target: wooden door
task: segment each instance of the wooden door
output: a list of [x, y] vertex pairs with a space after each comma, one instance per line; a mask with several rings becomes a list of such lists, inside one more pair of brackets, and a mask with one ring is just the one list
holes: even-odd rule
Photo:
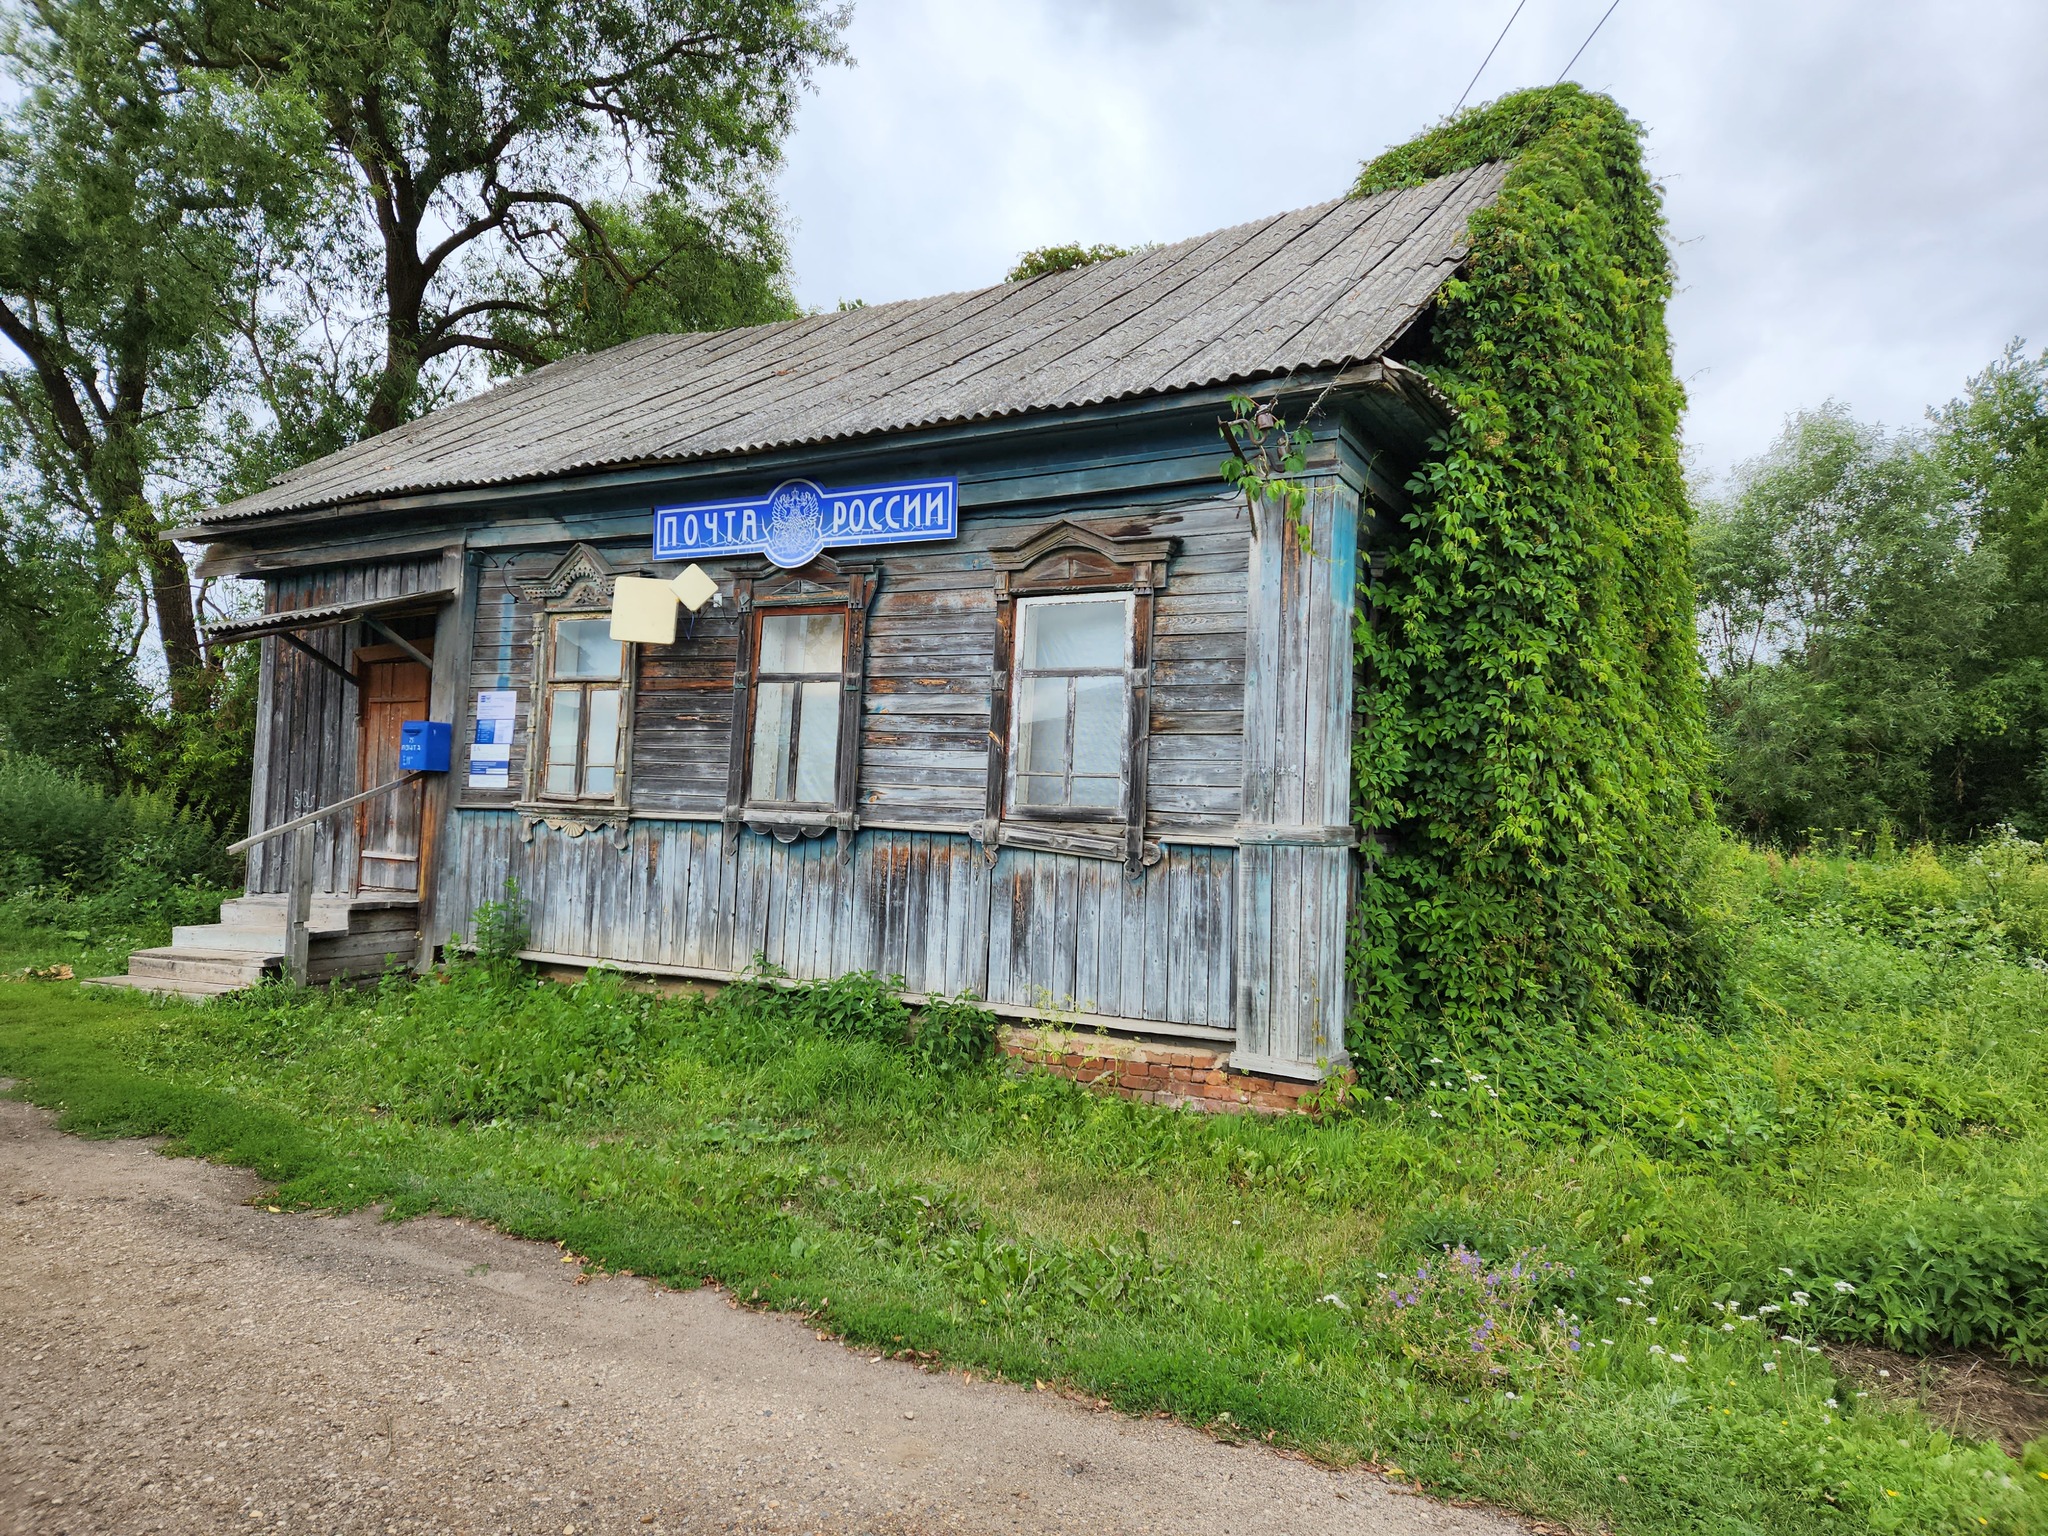
[[[383, 659], [377, 654], [398, 651], [394, 646], [357, 651], [357, 673], [361, 680], [360, 785], [364, 790], [400, 777], [399, 757], [402, 722], [428, 718], [430, 670], [411, 658]], [[420, 889], [420, 871], [425, 852], [422, 835], [423, 783], [416, 781], [367, 801], [358, 809], [358, 889], [368, 893], [417, 895]]]

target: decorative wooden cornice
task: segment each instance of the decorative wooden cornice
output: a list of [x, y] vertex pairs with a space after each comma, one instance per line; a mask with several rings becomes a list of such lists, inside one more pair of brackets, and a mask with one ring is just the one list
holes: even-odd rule
[[1123, 538], [1106, 535], [1064, 518], [1019, 543], [991, 549], [990, 562], [996, 574], [996, 592], [999, 602], [1021, 592], [1128, 590], [1148, 593], [1163, 588], [1174, 541], [1169, 538]]
[[578, 543], [569, 550], [546, 577], [537, 581], [515, 581], [522, 596], [556, 609], [567, 608], [610, 609], [617, 572], [601, 551], [586, 543]]

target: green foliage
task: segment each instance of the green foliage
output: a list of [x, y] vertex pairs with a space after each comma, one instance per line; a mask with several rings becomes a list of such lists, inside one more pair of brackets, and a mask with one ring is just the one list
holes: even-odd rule
[[[1739, 1028], [1684, 1018], [1621, 1024], [1539, 1096], [1447, 1054], [1413, 1103], [1366, 1095], [1321, 1120], [1182, 1113], [1095, 1095], [1042, 1073], [929, 1069], [909, 1031], [932, 1027], [874, 977], [814, 990], [768, 974], [708, 997], [652, 998], [601, 977], [571, 988], [476, 964], [359, 993], [274, 990], [206, 1008], [152, 1007], [45, 984], [0, 986], [0, 1069], [100, 1133], [157, 1133], [281, 1180], [278, 1204], [463, 1213], [677, 1285], [713, 1276], [741, 1296], [800, 1313], [876, 1351], [916, 1350], [1027, 1382], [1058, 1381], [1135, 1413], [1165, 1409], [1220, 1434], [1398, 1465], [1434, 1489], [1616, 1533], [2037, 1530], [2048, 1501], [2003, 1451], [1856, 1392], [1822, 1348], [1829, 1337], [2032, 1351], [2042, 1335], [2041, 1196], [2048, 1179], [2048, 976], [2030, 934], [2040, 850], [2008, 838], [1948, 854], [1913, 848], [1888, 859], [1718, 850], [1709, 902], [1749, 936], [1729, 960]], [[1384, 1313], [1392, 1281], [1463, 1247], [1480, 1262], [1445, 1273], [1425, 1320]]]
[[1371, 1320], [1387, 1337], [1393, 1352], [1447, 1387], [1470, 1389], [1536, 1388], [1544, 1376], [1572, 1370], [1583, 1348], [1582, 1327], [1561, 1310], [1544, 1306], [1540, 1298], [1544, 1280], [1567, 1268], [1532, 1250], [1495, 1263], [1460, 1245], [1445, 1248], [1384, 1282], [1372, 1297]]
[[[380, 1107], [394, 1114], [444, 1123], [559, 1117], [588, 1105], [609, 1102], [623, 1090], [652, 1079], [655, 1055], [667, 1035], [668, 1015], [657, 999], [624, 990], [616, 977], [595, 971], [587, 981], [566, 987], [542, 984], [527, 975], [500, 967], [454, 971], [443, 983], [417, 986], [395, 980], [385, 985], [386, 1008], [373, 1015], [369, 1043], [386, 1063]], [[258, 995], [235, 1005], [262, 1010], [267, 1001]]]
[[999, 1020], [970, 993], [964, 991], [953, 998], [930, 998], [918, 1009], [910, 1048], [911, 1058], [927, 1070], [942, 1075], [964, 1072], [984, 1065], [994, 1057], [998, 1048]]
[[1262, 403], [1248, 396], [1232, 394], [1229, 399], [1232, 415], [1221, 422], [1219, 429], [1232, 455], [1221, 462], [1220, 475], [1244, 495], [1252, 528], [1258, 531], [1262, 510], [1279, 509], [1286, 526], [1306, 555], [1311, 548], [1311, 526], [1305, 515], [1307, 484], [1300, 478], [1306, 470], [1306, 451], [1313, 437], [1305, 426], [1290, 430], [1273, 403]]
[[1086, 245], [1071, 243], [1045, 247], [1023, 252], [1004, 278], [1006, 282], [1021, 282], [1047, 275], [1065, 272], [1134, 254], [1134, 249], [1107, 244]]
[[16, 754], [0, 757], [0, 880], [10, 893], [48, 888], [69, 893], [101, 892], [125, 885], [225, 884], [235, 876], [239, 862], [225, 858], [213, 826], [157, 792], [111, 794], [38, 759]]
[[1725, 816], [1748, 836], [1796, 847], [1816, 829], [1875, 828], [1885, 817], [1917, 836], [1953, 825], [1954, 785], [1939, 778], [1939, 766], [1971, 715], [1967, 672], [1993, 618], [2001, 563], [1970, 525], [1939, 455], [1925, 439], [1859, 426], [1839, 406], [1795, 416], [1771, 452], [1738, 470], [1732, 494], [1703, 508], [1694, 545], [1710, 706], [1723, 783]]
[[2030, 358], [2016, 342], [1956, 400], [1937, 414], [1937, 448], [1985, 548], [1997, 561], [2001, 578], [1993, 593], [1994, 613], [1982, 632], [1980, 648], [1958, 666], [1966, 687], [1961, 727], [1936, 762], [1934, 778], [1952, 791], [1943, 824], [1953, 832], [1971, 832], [2000, 822], [2015, 825], [2035, 836], [2048, 835], [2048, 349]]
[[1694, 998], [1714, 1012], [1725, 952], [1696, 942], [1687, 850], [1706, 809], [1707, 773], [1687, 545], [1688, 514], [1674, 438], [1683, 395], [1672, 373], [1663, 312], [1672, 282], [1657, 191], [1642, 169], [1638, 128], [1608, 99], [1567, 85], [1515, 94], [1460, 116], [1365, 166], [1353, 194], [1365, 197], [1497, 158], [1511, 162], [1500, 198], [1470, 220], [1471, 258], [1441, 292], [1423, 361], [1458, 413], [1411, 486], [1416, 501], [1356, 639], [1365, 672], [1355, 756], [1359, 828], [1381, 847], [1361, 884], [1352, 966], [1357, 1003], [1349, 1034], [1355, 1061], [1390, 1088], [1412, 1090], [1432, 1053], [1491, 1064], [1523, 1091], [1538, 1092], [1641, 993]]
[[776, 300], [780, 269], [739, 270], [774, 251], [746, 249], [731, 237], [773, 228], [772, 175], [801, 89], [818, 66], [840, 59], [845, 12], [811, 0], [582, 0], [538, 9], [355, 0], [119, 0], [135, 26], [158, 40], [182, 80], [227, 80], [316, 109], [324, 137], [323, 169], [348, 183], [354, 207], [322, 254], [301, 309], [317, 321], [325, 307], [369, 308], [361, 347], [342, 337], [331, 374], [360, 389], [354, 424], [362, 436], [384, 431], [457, 392], [480, 359], [531, 368], [580, 343], [622, 338], [637, 328]]
[[480, 904], [472, 914], [469, 948], [475, 963], [489, 970], [501, 969], [513, 964], [521, 951], [527, 947], [530, 931], [528, 911], [517, 880], [507, 878], [503, 898]]
[[118, 561], [113, 570], [92, 538], [49, 514], [23, 486], [20, 494], [0, 500], [5, 527], [0, 533], [0, 749], [36, 757], [106, 788], [125, 781], [124, 740], [139, 728], [151, 704], [116, 627], [132, 636], [148, 619], [122, 591]]
[[727, 209], [716, 223], [671, 197], [655, 194], [636, 205], [600, 203], [588, 209], [595, 233], [579, 228], [567, 237], [562, 260], [536, 274], [510, 272], [506, 291], [521, 307], [499, 312], [493, 330], [502, 347], [497, 370], [511, 372], [516, 364], [602, 350], [646, 335], [717, 330], [797, 318], [801, 314], [789, 290], [785, 242], [767, 207], [750, 205]]
[[[174, 77], [152, 32], [131, 27], [117, 0], [66, 0], [12, 15], [0, 33], [0, 52], [12, 85], [0, 117], [0, 332], [12, 348], [0, 375], [0, 462], [6, 465], [14, 546], [45, 525], [85, 542], [106, 626], [127, 630], [137, 612], [154, 616], [175, 711], [196, 718], [207, 712], [209, 662], [199, 642], [193, 583], [180, 552], [160, 538], [221, 475], [224, 397], [236, 382], [235, 320], [253, 277], [256, 249], [278, 228], [306, 218], [313, 199], [294, 158], [308, 149], [307, 114], [261, 90]], [[89, 695], [118, 691], [98, 666], [84, 680]], [[74, 636], [51, 635], [50, 651], [62, 655], [64, 640], [102, 662]], [[87, 744], [98, 721], [77, 722]]]

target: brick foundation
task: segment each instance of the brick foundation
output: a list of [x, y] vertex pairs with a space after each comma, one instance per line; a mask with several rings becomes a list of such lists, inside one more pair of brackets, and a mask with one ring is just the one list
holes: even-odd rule
[[1228, 1050], [1186, 1042], [1167, 1043], [1013, 1026], [1003, 1030], [1002, 1048], [1021, 1063], [1037, 1065], [1076, 1082], [1141, 1102], [1187, 1106], [1204, 1111], [1302, 1112], [1301, 1099], [1317, 1090], [1316, 1084], [1228, 1070]]

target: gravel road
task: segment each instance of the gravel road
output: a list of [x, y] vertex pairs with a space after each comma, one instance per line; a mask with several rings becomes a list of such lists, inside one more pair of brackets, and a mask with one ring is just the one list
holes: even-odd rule
[[24, 1533], [215, 1533], [1008, 1532], [1527, 1535], [1521, 1523], [1408, 1495], [1370, 1474], [1332, 1472], [1162, 1421], [1135, 1421], [1060, 1398], [863, 1356], [790, 1320], [741, 1310], [715, 1291], [669, 1292], [632, 1278], [579, 1283], [556, 1249], [450, 1219], [318, 1218], [264, 1210], [262, 1185], [247, 1172], [158, 1156], [144, 1143], [83, 1141], [56, 1133], [46, 1113], [0, 1101], [0, 1530]]

